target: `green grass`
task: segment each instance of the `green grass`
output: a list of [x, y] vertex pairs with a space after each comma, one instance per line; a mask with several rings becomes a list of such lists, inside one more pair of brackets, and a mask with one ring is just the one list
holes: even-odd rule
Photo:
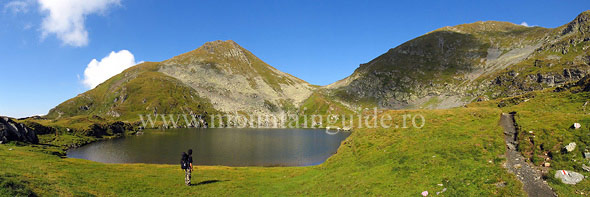
[[352, 114], [353, 111], [339, 102], [334, 100], [330, 98], [320, 91], [316, 91], [309, 96], [303, 103], [300, 107], [300, 111], [305, 114]]
[[428, 101], [423, 104], [422, 104], [420, 108], [433, 108], [439, 105], [442, 101], [437, 97], [433, 97], [428, 100]]
[[[460, 108], [451, 110], [415, 111], [388, 111], [380, 114], [394, 117], [392, 122], [401, 126], [402, 114], [422, 114], [427, 121], [422, 129], [411, 128], [405, 129], [357, 129], [342, 144], [337, 153], [320, 166], [300, 167], [241, 167], [199, 166], [193, 177], [193, 183], [219, 180], [216, 182], [189, 187], [183, 185], [183, 174], [177, 165], [131, 164], [105, 164], [77, 159], [63, 158], [45, 153], [42, 146], [0, 145], [0, 177], [11, 177], [24, 188], [42, 196], [53, 195], [77, 196], [82, 195], [133, 195], [137, 196], [168, 195], [267, 195], [271, 196], [282, 195], [385, 195], [414, 196], [426, 190], [433, 194], [447, 187], [444, 196], [473, 195], [523, 196], [520, 183], [502, 167], [504, 148], [501, 128], [497, 126], [500, 110], [491, 108], [471, 109]], [[7, 192], [20, 192], [6, 187], [0, 191]], [[505, 183], [505, 187], [497, 187], [496, 183]]]
[[0, 196], [30, 196], [35, 194], [26, 186], [27, 182], [22, 181], [22, 178], [15, 174], [5, 173], [7, 174], [0, 174]]

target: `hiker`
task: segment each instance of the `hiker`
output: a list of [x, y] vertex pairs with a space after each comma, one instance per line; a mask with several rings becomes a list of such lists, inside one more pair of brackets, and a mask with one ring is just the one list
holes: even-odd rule
[[182, 153], [181, 166], [181, 170], [182, 168], [185, 172], [185, 184], [188, 186], [192, 185], [191, 184], [191, 173], [193, 169], [192, 150], [193, 149], [189, 149], [188, 152], [188, 154], [184, 152]]

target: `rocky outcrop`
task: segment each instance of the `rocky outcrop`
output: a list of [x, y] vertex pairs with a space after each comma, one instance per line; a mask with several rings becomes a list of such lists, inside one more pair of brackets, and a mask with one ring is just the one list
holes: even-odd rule
[[585, 11], [579, 15], [572, 21], [566, 25], [565, 26], [562, 31], [562, 35], [565, 35], [573, 33], [582, 33], [582, 34], [586, 33], [590, 33], [590, 11]]
[[490, 95], [494, 98], [501, 97], [507, 97], [519, 95], [528, 92], [543, 89], [549, 87], [557, 87], [566, 85], [572, 82], [578, 81], [585, 77], [590, 72], [590, 68], [586, 69], [574, 68], [565, 68], [560, 72], [541, 72], [534, 74], [529, 74], [521, 77], [520, 73], [513, 70], [497, 76], [491, 83], [491, 87], [500, 87]]
[[0, 117], [0, 143], [3, 143], [11, 141], [15, 141], [26, 142], [36, 144], [40, 142], [35, 131], [21, 123], [18, 123], [11, 119], [7, 117]]

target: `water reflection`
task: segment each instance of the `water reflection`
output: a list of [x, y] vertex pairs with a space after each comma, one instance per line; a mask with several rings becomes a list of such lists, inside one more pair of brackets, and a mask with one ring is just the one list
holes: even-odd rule
[[325, 130], [303, 129], [234, 129], [219, 128], [215, 129], [185, 129], [151, 130], [140, 136], [134, 136], [98, 142], [68, 151], [68, 157], [87, 159], [107, 163], [143, 163], [176, 164], [180, 162], [181, 153], [191, 148], [193, 149], [193, 158], [198, 165], [254, 166], [296, 166], [315, 165], [323, 162], [330, 156], [335, 153], [340, 144], [349, 134], [344, 132], [333, 135], [326, 134]]

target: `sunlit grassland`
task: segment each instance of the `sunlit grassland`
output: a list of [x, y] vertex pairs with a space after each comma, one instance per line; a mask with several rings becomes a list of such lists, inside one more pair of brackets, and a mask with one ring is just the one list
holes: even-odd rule
[[[500, 110], [489, 108], [459, 108], [448, 110], [385, 111], [380, 116], [387, 114], [393, 117], [392, 125], [401, 125], [401, 116], [407, 114], [420, 114], [425, 117], [426, 122], [423, 128], [374, 128], [357, 129], [343, 142], [337, 153], [321, 165], [304, 167], [241, 167], [199, 166], [193, 176], [193, 184], [198, 184], [189, 188], [183, 185], [183, 173], [177, 165], [134, 164], [106, 164], [77, 159], [63, 158], [44, 153], [40, 146], [0, 145], [0, 177], [22, 186], [21, 193], [29, 191], [39, 195], [208, 195], [300, 195], [304, 194], [323, 195], [416, 195], [423, 191], [434, 193], [447, 189], [442, 195], [522, 195], [521, 184], [501, 166], [503, 162], [504, 146], [502, 130], [498, 125]], [[10, 187], [3, 186], [2, 193], [11, 192]]]

